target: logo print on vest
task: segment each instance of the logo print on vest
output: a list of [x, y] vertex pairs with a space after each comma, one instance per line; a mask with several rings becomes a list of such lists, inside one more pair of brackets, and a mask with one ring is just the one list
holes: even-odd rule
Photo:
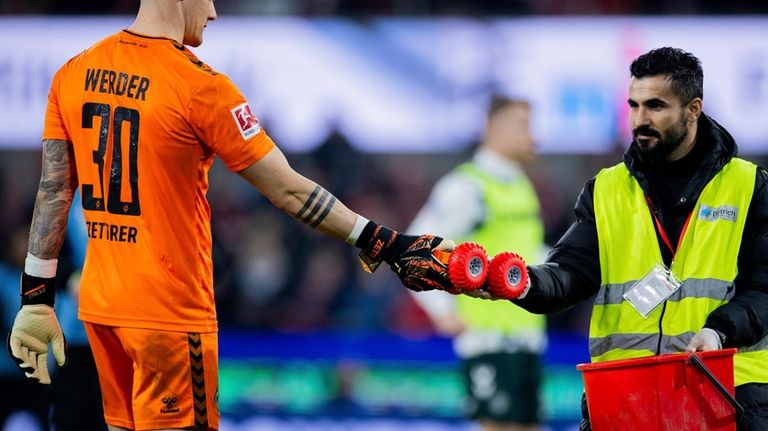
[[727, 221], [736, 222], [738, 212], [738, 208], [727, 205], [723, 205], [715, 208], [705, 205], [701, 205], [698, 217], [698, 219], [706, 221], [727, 220]]

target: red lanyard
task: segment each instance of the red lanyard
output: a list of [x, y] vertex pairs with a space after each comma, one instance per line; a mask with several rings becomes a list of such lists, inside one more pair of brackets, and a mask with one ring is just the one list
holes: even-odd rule
[[657, 217], [655, 213], [654, 207], [650, 199], [646, 194], [646, 200], [651, 210], [651, 214], [653, 218], [659, 233], [663, 241], [668, 248], [672, 254], [673, 261], [677, 250], [681, 244], [688, 227], [693, 211], [689, 214], [684, 224], [678, 240], [677, 247], [673, 248], [671, 242]]

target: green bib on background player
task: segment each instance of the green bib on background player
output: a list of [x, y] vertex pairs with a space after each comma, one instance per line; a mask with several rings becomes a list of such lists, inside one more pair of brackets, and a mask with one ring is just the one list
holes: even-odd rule
[[[458, 172], [475, 180], [482, 187], [485, 221], [469, 236], [457, 240], [462, 241], [473, 241], [482, 245], [491, 257], [502, 251], [512, 251], [519, 254], [528, 262], [536, 263], [543, 248], [544, 228], [540, 219], [538, 198], [531, 184], [525, 176], [521, 175], [509, 182], [502, 182], [480, 170], [473, 162], [467, 162], [456, 168]], [[489, 301], [458, 295], [458, 312], [470, 329], [495, 331], [510, 335], [518, 334], [525, 337], [545, 338], [545, 316], [532, 314], [507, 301]]]

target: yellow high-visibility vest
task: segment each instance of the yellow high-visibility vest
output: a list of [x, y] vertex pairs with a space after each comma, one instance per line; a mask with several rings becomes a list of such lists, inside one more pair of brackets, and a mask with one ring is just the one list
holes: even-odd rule
[[[702, 328], [709, 314], [734, 296], [738, 256], [748, 210], [754, 190], [756, 165], [735, 157], [706, 185], [697, 201], [672, 262], [671, 271], [682, 283], [682, 287], [644, 319], [623, 296], [636, 282], [651, 271], [654, 266], [663, 262], [652, 216], [643, 190], [623, 163], [601, 171], [596, 178], [594, 190], [594, 210], [598, 236], [601, 273], [601, 286], [594, 303], [590, 325], [589, 348], [592, 362], [649, 356], [683, 351], [696, 332]], [[736, 385], [752, 382], [768, 383], [768, 337], [754, 346], [739, 349], [734, 361]]]

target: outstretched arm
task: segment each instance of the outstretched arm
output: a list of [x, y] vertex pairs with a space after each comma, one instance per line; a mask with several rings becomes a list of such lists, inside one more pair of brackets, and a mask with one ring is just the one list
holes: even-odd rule
[[360, 259], [365, 269], [372, 273], [382, 262], [387, 262], [398, 275], [405, 286], [414, 290], [426, 290], [450, 286], [446, 268], [432, 257], [432, 249], [452, 249], [452, 243], [430, 235], [417, 236], [405, 235], [370, 221], [349, 209], [327, 190], [293, 170], [280, 150], [276, 146], [257, 162], [240, 172], [240, 175], [267, 197], [275, 206], [313, 229], [361, 248]]
[[[270, 152], [257, 162], [240, 172], [241, 176], [249, 182], [278, 208], [310, 227], [330, 236], [342, 240], [348, 240], [358, 219], [358, 215], [347, 207], [328, 191], [295, 171], [289, 164], [281, 151], [276, 146]], [[362, 225], [353, 239], [357, 239], [365, 224]]]
[[574, 209], [576, 219], [568, 230], [553, 248], [545, 264], [529, 266], [531, 287], [526, 296], [516, 301], [518, 305], [533, 313], [553, 313], [565, 310], [587, 299], [599, 291], [600, 283], [599, 249], [593, 202], [594, 177], [583, 187]]

